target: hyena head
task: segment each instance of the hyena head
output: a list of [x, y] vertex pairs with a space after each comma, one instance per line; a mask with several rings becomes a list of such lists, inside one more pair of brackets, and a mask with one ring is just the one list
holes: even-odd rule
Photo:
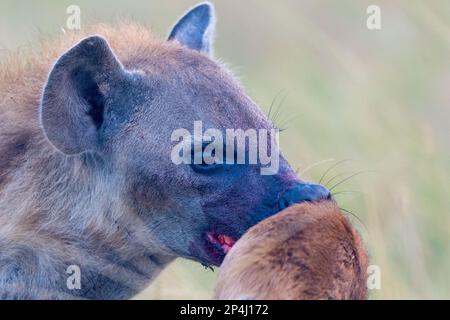
[[198, 163], [176, 164], [172, 159], [174, 147], [179, 142], [173, 140], [173, 133], [182, 128], [193, 131], [194, 122], [201, 121], [204, 129], [215, 128], [225, 133], [225, 129], [272, 129], [272, 125], [226, 69], [211, 58], [211, 42], [214, 20], [212, 6], [206, 3], [193, 8], [175, 25], [168, 39], [157, 46], [145, 46], [120, 61], [106, 40], [98, 35], [86, 38], [62, 55], [52, 69], [44, 90], [41, 107], [41, 123], [48, 140], [61, 152], [69, 156], [92, 155], [97, 161], [92, 166], [103, 179], [108, 179], [118, 188], [128, 211], [122, 214], [135, 214], [165, 250], [176, 256], [186, 257], [208, 265], [219, 265], [230, 247], [249, 227], [295, 202], [320, 200], [329, 197], [329, 192], [324, 187], [300, 181], [280, 155], [277, 174], [261, 174], [261, 164]]

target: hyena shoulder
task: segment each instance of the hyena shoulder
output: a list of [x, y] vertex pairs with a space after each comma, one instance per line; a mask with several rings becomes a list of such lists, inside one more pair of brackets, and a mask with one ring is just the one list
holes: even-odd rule
[[[76, 242], [70, 257], [67, 253], [66, 239], [73, 238], [85, 227], [88, 239], [98, 232], [105, 235], [103, 241], [117, 242], [117, 226], [104, 221], [111, 204], [106, 195], [111, 194], [108, 188], [115, 184], [106, 182], [99, 186], [83, 188], [96, 178], [87, 173], [85, 163], [90, 159], [88, 155], [70, 158], [59, 152], [49, 143], [41, 127], [39, 116], [42, 92], [50, 70], [61, 55], [89, 35], [97, 34], [107, 38], [115, 53], [125, 67], [129, 65], [150, 67], [146, 62], [151, 55], [154, 59], [150, 68], [157, 68], [161, 60], [168, 59], [180, 48], [179, 44], [158, 39], [148, 28], [129, 22], [122, 22], [115, 26], [101, 24], [41, 41], [33, 46], [2, 56], [0, 64], [0, 299], [48, 298], [65, 296], [66, 267], [71, 264], [74, 256], [77, 264], [89, 263], [95, 265], [84, 253], [86, 244]], [[98, 284], [96, 289], [84, 285], [82, 290], [75, 293], [90, 297], [101, 296], [100, 287], [104, 288], [103, 293], [112, 297], [123, 295], [130, 296], [135, 289], [123, 290], [125, 286], [95, 270], [84, 267], [84, 282]], [[96, 217], [86, 212], [86, 207], [101, 214]], [[61, 223], [68, 216], [75, 225]], [[74, 292], [67, 292], [67, 297], [74, 297]], [[65, 185], [72, 186], [61, 193]], [[139, 283], [149, 281], [146, 276]], [[117, 222], [117, 218], [109, 217]], [[54, 244], [49, 246], [49, 240]]]

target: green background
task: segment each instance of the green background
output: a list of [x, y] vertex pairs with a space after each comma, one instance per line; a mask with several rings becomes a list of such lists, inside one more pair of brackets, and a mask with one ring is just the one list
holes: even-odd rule
[[[366, 1], [232, 0], [215, 1], [218, 18], [215, 53], [220, 60], [226, 62], [267, 114], [272, 101], [278, 113], [276, 125], [288, 128], [281, 135], [281, 147], [288, 160], [304, 179], [316, 181], [334, 164], [324, 180], [330, 188], [352, 174], [362, 172], [333, 189], [340, 206], [354, 212], [348, 216], [361, 233], [370, 252], [371, 263], [381, 267], [382, 289], [370, 291], [370, 298], [450, 298], [450, 188], [448, 184], [450, 180], [450, 1]], [[60, 33], [68, 16], [65, 12], [68, 5], [75, 4], [81, 7], [82, 26], [103, 21], [115, 22], [122, 17], [132, 18], [150, 27], [161, 36], [166, 36], [178, 16], [197, 1], [153, 1], [149, 0], [105, 1], [24, 1], [0, 0], [0, 57], [18, 48], [30, 46], [41, 38]], [[188, 261], [178, 260], [164, 271], [158, 280], [136, 298], [211, 298], [216, 274]], [[366, 26], [366, 8], [370, 3], [381, 6], [382, 30], [369, 31]]]

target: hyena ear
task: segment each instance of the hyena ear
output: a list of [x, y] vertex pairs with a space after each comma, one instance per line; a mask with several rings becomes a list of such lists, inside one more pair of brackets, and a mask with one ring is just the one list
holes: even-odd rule
[[99, 140], [99, 130], [103, 123], [103, 114], [109, 90], [124, 74], [124, 69], [113, 53], [105, 39], [99, 36], [92, 36], [85, 39], [70, 49], [59, 58], [50, 73], [43, 92], [40, 109], [41, 124], [46, 135], [50, 142], [61, 152], [69, 155], [76, 154], [89, 150], [95, 149]]
[[211, 54], [212, 54], [212, 45], [215, 21], [214, 8], [212, 4], [206, 2], [196, 6], [188, 11], [175, 25], [169, 35], [168, 40], [176, 40], [188, 48]]

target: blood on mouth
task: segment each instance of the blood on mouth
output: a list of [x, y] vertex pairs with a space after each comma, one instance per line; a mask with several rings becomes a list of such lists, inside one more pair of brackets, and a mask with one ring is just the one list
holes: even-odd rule
[[226, 235], [214, 233], [208, 233], [208, 238], [211, 242], [219, 245], [223, 250], [226, 255], [229, 252], [236, 241], [230, 237]]

